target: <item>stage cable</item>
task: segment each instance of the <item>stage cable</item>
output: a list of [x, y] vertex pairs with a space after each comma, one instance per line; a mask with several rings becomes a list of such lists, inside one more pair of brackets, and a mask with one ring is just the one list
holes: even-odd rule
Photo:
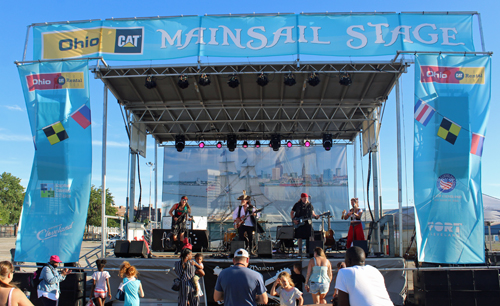
[[[139, 154], [136, 154], [137, 158], [138, 179], [139, 187], [139, 192], [138, 207], [137, 211], [135, 213], [134, 221], [138, 220], [140, 216], [140, 212], [142, 211], [142, 200], [141, 202], [142, 196], [142, 188], [140, 170], [140, 165]], [[133, 199], [132, 200], [133, 202]]]

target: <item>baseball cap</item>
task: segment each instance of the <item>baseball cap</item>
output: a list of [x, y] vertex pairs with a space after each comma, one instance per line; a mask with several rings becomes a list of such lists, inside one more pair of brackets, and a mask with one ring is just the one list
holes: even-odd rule
[[308, 195], [307, 193], [301, 193], [301, 198], [304, 197], [306, 197], [307, 199]]
[[250, 257], [248, 252], [245, 249], [241, 248], [235, 251], [237, 252], [234, 253], [234, 257], [244, 257], [248, 258]]
[[53, 255], [51, 256], [49, 261], [51, 261], [55, 262], [60, 263], [62, 262], [59, 257], [58, 255]]

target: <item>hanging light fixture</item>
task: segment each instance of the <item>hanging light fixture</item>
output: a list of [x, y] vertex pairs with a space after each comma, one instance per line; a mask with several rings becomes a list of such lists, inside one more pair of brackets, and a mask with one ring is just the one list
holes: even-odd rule
[[261, 144], [260, 145], [260, 141], [256, 141], [255, 144], [255, 148], [260, 148]]
[[275, 134], [271, 136], [270, 146], [273, 148], [273, 151], [278, 151], [281, 145], [281, 136], [279, 134]]
[[239, 86], [240, 82], [237, 77], [236, 75], [232, 75], [229, 79], [227, 83], [229, 87], [233, 88], [237, 88]]
[[320, 79], [319, 78], [315, 72], [312, 72], [309, 77], [307, 81], [310, 86], [316, 86], [320, 83]]
[[294, 75], [291, 73], [289, 74], [284, 77], [284, 84], [288, 86], [292, 86], [296, 84], [296, 81]]
[[332, 134], [323, 134], [323, 146], [326, 151], [329, 151], [331, 149], [332, 145]]
[[156, 87], [156, 78], [151, 76], [147, 76], [145, 80], [145, 87], [148, 89], [152, 89]]
[[199, 148], [204, 148], [205, 145], [203, 141], [199, 143]]
[[309, 140], [305, 140], [304, 142], [304, 146], [306, 147], [310, 147], [311, 144]]
[[267, 75], [263, 73], [262, 73], [258, 76], [257, 81], [257, 83], [258, 85], [263, 87], [267, 85], [269, 81]]
[[340, 74], [339, 80], [339, 84], [345, 86], [350, 86], [352, 84], [352, 80], [350, 76], [347, 72], [344, 72]]
[[227, 136], [227, 147], [230, 152], [233, 152], [237, 146], [237, 139], [236, 135], [232, 134]]
[[244, 147], [242, 148], [248, 148], [248, 143], [246, 140], [244, 141], [242, 146]]
[[211, 82], [209, 76], [206, 74], [202, 74], [199, 79], [199, 82], [198, 83], [202, 86], [206, 86], [211, 84]]
[[290, 148], [291, 148], [293, 144], [291, 143], [293, 142], [289, 141], [287, 143], [287, 147]]
[[185, 147], [185, 136], [183, 135], [176, 135], [175, 138], [175, 148], [176, 148], [178, 152], [182, 152], [182, 151]]
[[186, 89], [189, 85], [189, 84], [187, 76], [183, 75], [179, 76], [178, 82], [178, 86], [182, 89]]
[[222, 143], [219, 141], [218, 143], [217, 141], [216, 147], [219, 149], [223, 148], [222, 147]]

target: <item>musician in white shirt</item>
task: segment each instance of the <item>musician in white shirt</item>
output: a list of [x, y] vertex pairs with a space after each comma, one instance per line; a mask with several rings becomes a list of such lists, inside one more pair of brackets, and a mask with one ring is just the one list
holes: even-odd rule
[[[251, 206], [250, 202], [251, 198], [250, 196], [246, 195], [246, 191], [244, 190], [242, 195], [236, 199], [241, 201], [240, 205], [234, 210], [232, 215], [234, 222], [235, 228], [237, 228], [240, 241], [245, 241], [245, 247], [251, 254], [252, 252], [253, 234], [255, 230], [256, 224], [256, 217], [258, 217], [255, 207]], [[245, 239], [245, 232], [247, 236]]]

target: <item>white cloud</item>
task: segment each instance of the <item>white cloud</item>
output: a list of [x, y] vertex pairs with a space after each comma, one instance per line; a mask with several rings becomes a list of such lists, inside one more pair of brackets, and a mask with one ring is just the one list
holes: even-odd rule
[[17, 105], [4, 105], [4, 107], [10, 110], [19, 111], [24, 112], [24, 109]]

